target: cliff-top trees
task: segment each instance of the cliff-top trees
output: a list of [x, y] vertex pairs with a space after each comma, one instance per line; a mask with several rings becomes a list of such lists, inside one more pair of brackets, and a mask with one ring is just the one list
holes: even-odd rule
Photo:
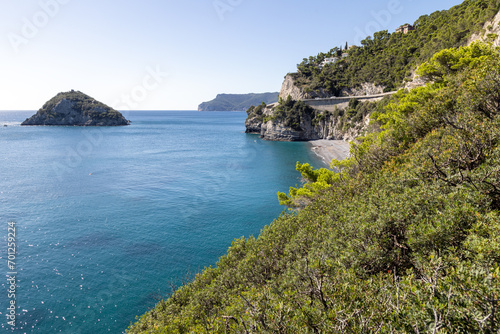
[[494, 17], [500, 8], [500, 2], [493, 0], [469, 0], [448, 10], [435, 12], [429, 15], [422, 16], [414, 23], [415, 29], [407, 34], [391, 33], [384, 31], [377, 32], [363, 40], [360, 47], [349, 50], [349, 57], [343, 61], [328, 65], [320, 70], [318, 66], [320, 62], [316, 57], [312, 57], [298, 65], [298, 71], [301, 78], [296, 82], [307, 90], [324, 90], [335, 96], [339, 96], [344, 88], [353, 88], [367, 82], [383, 86], [388, 91], [395, 90], [403, 85], [405, 78], [410, 78], [415, 68], [420, 64], [429, 60], [432, 55], [441, 50], [465, 45], [472, 33], [482, 33], [484, 23]]

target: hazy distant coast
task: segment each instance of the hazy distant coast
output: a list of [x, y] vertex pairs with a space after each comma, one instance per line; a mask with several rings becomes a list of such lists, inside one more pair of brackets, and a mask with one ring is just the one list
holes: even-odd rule
[[198, 107], [198, 111], [245, 111], [253, 105], [257, 106], [263, 102], [267, 104], [278, 102], [278, 98], [279, 92], [271, 92], [269, 93], [261, 93], [239, 94], [218, 94], [214, 100], [206, 102], [201, 103]]

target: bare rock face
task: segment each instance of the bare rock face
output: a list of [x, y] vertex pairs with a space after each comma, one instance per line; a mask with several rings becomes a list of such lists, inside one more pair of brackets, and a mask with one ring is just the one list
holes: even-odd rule
[[[248, 113], [248, 117], [245, 123], [247, 133], [259, 134], [264, 140], [281, 141], [305, 141], [321, 139], [330, 139], [351, 141], [367, 131], [369, 125], [370, 117], [366, 116], [356, 124], [346, 127], [341, 123], [341, 118], [335, 115], [326, 108], [319, 108], [312, 106], [317, 110], [313, 113], [305, 114], [300, 116], [300, 124], [296, 124], [294, 127], [288, 126], [286, 120], [281, 116], [276, 116], [276, 110], [278, 103], [269, 105], [262, 109], [249, 109]], [[280, 93], [280, 100], [285, 101], [289, 97], [295, 101], [301, 101], [308, 100], [307, 104], [311, 106], [311, 102], [325, 102], [320, 99], [332, 98], [329, 94], [322, 89], [311, 91], [305, 91], [297, 81], [297, 74], [286, 74]], [[342, 95], [347, 97], [354, 96], [358, 97], [382, 94], [385, 87], [377, 85], [373, 83], [363, 83], [360, 87], [342, 90]], [[348, 107], [348, 100], [344, 103], [336, 104], [335, 109], [344, 110]]]
[[333, 116], [329, 116], [324, 119], [316, 123], [310, 119], [306, 118], [301, 122], [299, 130], [288, 127], [281, 121], [275, 120], [270, 120], [261, 124], [260, 133], [260, 137], [265, 140], [278, 141], [306, 141], [322, 139], [335, 140], [353, 141], [367, 130], [369, 125], [370, 117], [366, 116], [354, 128], [345, 129], [341, 126], [339, 119]]
[[34, 115], [24, 121], [21, 125], [65, 126], [118, 126], [129, 125], [130, 123], [121, 113], [81, 92], [73, 90], [65, 93], [60, 93], [50, 100]]
[[291, 74], [287, 74], [283, 83], [281, 89], [279, 97], [282, 99], [286, 99], [289, 95], [294, 100], [301, 100], [309, 98], [303, 90], [296, 86], [295, 81], [292, 75]]
[[426, 81], [422, 78], [417, 75], [415, 70], [413, 73], [411, 78], [412, 79], [405, 83], [405, 84], [404, 88], [410, 90], [415, 88], [424, 86], [426, 85]]
[[277, 141], [305, 141], [322, 139], [352, 141], [365, 132], [368, 128], [370, 120], [370, 116], [365, 116], [360, 122], [353, 127], [346, 128], [340, 123], [340, 118], [332, 113], [316, 110], [315, 114], [306, 114], [301, 117], [299, 126], [295, 128], [286, 125], [285, 120], [276, 116], [276, 108], [279, 104], [275, 103], [257, 111], [253, 110], [247, 111], [248, 117], [245, 123], [246, 129], [246, 133], [257, 134], [264, 140]]
[[469, 38], [467, 45], [469, 45], [475, 41], [486, 41], [491, 42], [494, 47], [500, 46], [500, 10], [491, 21], [485, 21], [483, 28], [483, 32], [474, 34]]
[[342, 96], [358, 96], [373, 95], [380, 94], [384, 92], [384, 87], [382, 86], [376, 85], [373, 83], [364, 83], [359, 87], [355, 88], [343, 89], [342, 92]]
[[261, 129], [260, 134], [263, 139], [273, 141], [305, 141], [318, 139], [322, 139], [321, 135], [317, 132], [312, 120], [311, 115], [304, 115], [300, 122], [300, 126], [297, 128], [288, 127], [283, 120], [269, 120], [261, 125]]
[[296, 80], [294, 78], [294, 74], [287, 74], [283, 83], [282, 86], [279, 97], [285, 101], [289, 96], [294, 100], [298, 101], [299, 100], [319, 98], [325, 98], [330, 97], [330, 94], [326, 93], [323, 89], [316, 91], [305, 92], [301, 87], [297, 86]]

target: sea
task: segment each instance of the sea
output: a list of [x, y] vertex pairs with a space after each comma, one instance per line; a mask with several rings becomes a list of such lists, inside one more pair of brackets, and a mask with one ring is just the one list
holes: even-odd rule
[[295, 169], [297, 161], [309, 163], [316, 167], [325, 167], [305, 142], [273, 142], [260, 140], [259, 136], [244, 133], [245, 112], [133, 111], [125, 113], [132, 125], [123, 127], [23, 127], [19, 124], [36, 111], [0, 111], [0, 321], [2, 331], [12, 333], [123, 333], [130, 324], [170, 293], [172, 286], [178, 286], [206, 267], [215, 266], [219, 257], [223, 256], [235, 238], [257, 236], [263, 227], [272, 223], [286, 208], [279, 205], [277, 191], [287, 192], [290, 186], [301, 185], [301, 177]]

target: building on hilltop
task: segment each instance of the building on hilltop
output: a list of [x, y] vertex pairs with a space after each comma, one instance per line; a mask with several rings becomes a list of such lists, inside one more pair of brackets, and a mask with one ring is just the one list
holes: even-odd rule
[[396, 32], [401, 33], [407, 34], [410, 31], [414, 30], [414, 27], [412, 25], [408, 24], [403, 24], [405, 25], [402, 25], [396, 29]]
[[325, 58], [321, 64], [319, 66], [320, 70], [321, 69], [328, 64], [333, 64], [339, 60], [339, 58], [337, 57], [332, 57], [330, 58]]

